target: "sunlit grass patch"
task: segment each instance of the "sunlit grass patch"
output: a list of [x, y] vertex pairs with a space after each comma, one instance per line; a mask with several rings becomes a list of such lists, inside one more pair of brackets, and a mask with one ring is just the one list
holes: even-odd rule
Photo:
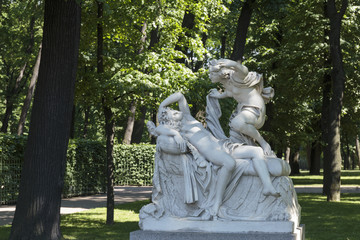
[[[300, 175], [290, 176], [293, 181], [294, 185], [305, 185], [318, 186], [322, 186], [323, 182], [323, 176], [321, 171], [321, 175], [309, 175], [309, 171], [302, 171]], [[342, 170], [341, 175], [341, 185], [345, 186], [360, 186], [360, 170]]]
[[78, 213], [62, 216], [61, 229], [65, 239], [124, 239], [129, 239], [129, 233], [139, 229], [138, 224], [139, 219], [138, 214], [141, 207], [150, 201], [138, 201], [138, 202], [116, 205], [114, 213], [114, 225], [106, 225], [106, 208], [98, 208]]
[[359, 239], [360, 227], [360, 194], [341, 194], [341, 202], [327, 202], [326, 197], [318, 194], [298, 194], [299, 202], [302, 208], [302, 218], [301, 223], [305, 224], [306, 240], [326, 240], [330, 239], [335, 240], [355, 240]]

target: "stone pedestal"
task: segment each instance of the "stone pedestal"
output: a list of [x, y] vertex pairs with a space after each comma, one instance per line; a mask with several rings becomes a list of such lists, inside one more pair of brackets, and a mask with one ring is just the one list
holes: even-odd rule
[[298, 224], [291, 221], [230, 221], [221, 219], [209, 221], [193, 220], [177, 218], [168, 217], [164, 217], [159, 219], [149, 218], [143, 219], [140, 221], [140, 225], [141, 229], [145, 231], [176, 232], [201, 232], [224, 233], [246, 233], [251, 232], [274, 233], [295, 233]]
[[161, 231], [147, 231], [141, 230], [135, 231], [130, 233], [130, 240], [187, 240], [244, 240], [305, 240], [305, 229], [304, 225], [299, 226], [293, 233], [275, 232], [268, 233], [264, 232], [249, 232], [245, 233], [225, 232], [220, 233], [214, 232], [202, 232], [180, 231], [171, 232]]

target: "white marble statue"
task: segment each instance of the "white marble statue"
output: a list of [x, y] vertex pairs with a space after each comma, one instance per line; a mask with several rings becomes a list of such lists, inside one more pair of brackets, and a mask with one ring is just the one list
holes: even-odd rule
[[[156, 134], [174, 137], [174, 139], [182, 150], [185, 151], [186, 142], [190, 143], [202, 157], [219, 167], [216, 185], [215, 199], [214, 204], [210, 211], [210, 216], [217, 216], [219, 208], [222, 202], [225, 189], [235, 168], [236, 164], [235, 159], [251, 159], [255, 169], [263, 184], [263, 194], [268, 195], [279, 196], [279, 194], [272, 185], [269, 172], [267, 167], [262, 149], [255, 146], [245, 146], [234, 147], [230, 149], [224, 148], [222, 142], [214, 137], [209, 131], [205, 129], [201, 123], [191, 116], [189, 107], [185, 98], [181, 93], [175, 93], [168, 97], [160, 104], [159, 111], [159, 115], [158, 119], [161, 124], [155, 129]], [[173, 110], [165, 107], [174, 103], [178, 103], [180, 111]]]
[[265, 102], [269, 101], [273, 96], [274, 92], [272, 88], [263, 88], [263, 79], [262, 75], [255, 72], [249, 72], [247, 68], [243, 65], [241, 63], [226, 59], [222, 59], [218, 60], [214, 60], [210, 62], [210, 78], [212, 82], [220, 82], [225, 88], [223, 94], [214, 89], [210, 92], [210, 97], [219, 98], [233, 97], [238, 103], [237, 112], [230, 122], [230, 126], [236, 132], [242, 133], [256, 140], [264, 150], [265, 155], [273, 155], [270, 145], [263, 138], [258, 131], [264, 124], [266, 111], [265, 110]]
[[[300, 216], [300, 209], [291, 179], [288, 176], [290, 172], [290, 166], [285, 161], [273, 155], [271, 149], [258, 133], [257, 128], [263, 124], [265, 111], [265, 99], [261, 97], [262, 81], [260, 76], [254, 75], [258, 82], [243, 87], [229, 82], [252, 78], [253, 73], [248, 73], [246, 67], [228, 60], [220, 60], [213, 63], [210, 72], [212, 81], [219, 81], [224, 84], [225, 90], [223, 94], [213, 91], [207, 96], [207, 129], [191, 115], [188, 104], [184, 96], [180, 93], [173, 94], [166, 98], [160, 105], [158, 113], [159, 126], [150, 121], [146, 124], [151, 134], [157, 137], [157, 148], [155, 156], [152, 202], [141, 209], [139, 226], [144, 230], [169, 231], [183, 230], [216, 232], [267, 231], [293, 232], [298, 227]], [[236, 98], [239, 104], [230, 121], [231, 128], [230, 137], [226, 136], [221, 127], [219, 121], [221, 114], [219, 99], [224, 96]], [[242, 134], [255, 138], [261, 147], [250, 141], [239, 139]], [[177, 104], [180, 110], [173, 110], [168, 106]], [[222, 75], [230, 74], [226, 81], [222, 79]], [[273, 94], [273, 90], [269, 90], [270, 99]], [[245, 126], [253, 129], [246, 131]], [[249, 131], [257, 135], [248, 135]], [[256, 93], [251, 90], [255, 89]]]

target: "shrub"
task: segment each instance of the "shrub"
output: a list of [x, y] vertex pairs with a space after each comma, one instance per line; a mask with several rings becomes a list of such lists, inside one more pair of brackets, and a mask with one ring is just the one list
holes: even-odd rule
[[67, 155], [66, 170], [64, 180], [63, 196], [68, 197], [82, 195], [87, 195], [105, 192], [106, 181], [105, 168], [105, 164], [106, 154], [104, 144], [98, 141], [80, 140], [71, 140], [68, 146]]
[[0, 204], [4, 204], [15, 203], [17, 199], [20, 182], [21, 168], [23, 160], [24, 152], [24, 148], [26, 140], [26, 137], [14, 135], [8, 135], [2, 133], [0, 136]]
[[153, 166], [155, 153], [155, 146], [146, 144], [140, 144], [138, 145], [115, 145], [114, 150], [115, 174], [115, 185], [152, 185]]

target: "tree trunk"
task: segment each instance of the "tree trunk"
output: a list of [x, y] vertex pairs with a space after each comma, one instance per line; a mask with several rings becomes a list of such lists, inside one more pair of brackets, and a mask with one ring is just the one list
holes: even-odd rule
[[84, 116], [83, 131], [83, 138], [85, 138], [86, 140], [88, 132], [89, 118], [90, 107], [86, 107], [84, 110]]
[[290, 163], [290, 157], [291, 151], [290, 147], [287, 147], [285, 153], [285, 161], [289, 163]]
[[142, 36], [140, 40], [141, 44], [142, 43], [139, 50], [138, 50], [137, 54], [141, 54], [144, 50], [144, 45], [147, 37], [146, 33], [147, 25], [146, 20], [143, 24], [141, 31]]
[[23, 134], [27, 115], [30, 108], [32, 98], [34, 93], [36, 82], [38, 78], [41, 55], [42, 44], [40, 44], [39, 50], [35, 65], [34, 64], [33, 73], [30, 82], [27, 94], [25, 99], [23, 105], [18, 126], [17, 132], [18, 136]]
[[115, 128], [114, 119], [114, 115], [110, 108], [105, 105], [107, 104], [103, 104], [103, 108], [105, 119], [106, 142], [107, 156], [107, 160], [106, 164], [107, 168], [107, 211], [106, 225], [112, 225], [114, 222], [114, 167], [113, 152], [114, 144]]
[[[157, 112], [158, 111], [154, 110], [152, 112], [152, 123], [153, 121], [156, 125], [157, 123]], [[155, 136], [151, 135], [151, 144], [156, 144], [157, 138]]]
[[290, 154], [290, 163], [291, 171], [291, 175], [295, 175], [300, 174], [299, 157], [300, 156], [299, 151], [297, 151], [295, 152]]
[[[185, 13], [182, 22], [182, 27], [186, 37], [191, 37], [190, 30], [192, 30], [194, 28], [195, 24], [195, 16], [188, 7], [185, 11]], [[185, 38], [184, 38], [181, 34], [175, 47], [175, 50], [180, 51], [184, 54], [188, 56], [190, 58], [191, 56], [189, 55], [188, 46], [187, 44], [183, 42]], [[181, 58], [176, 60], [177, 62], [185, 64], [188, 67], [190, 67], [188, 63], [185, 58]]]
[[13, 104], [12, 100], [8, 99], [6, 99], [6, 108], [5, 113], [3, 117], [2, 124], [0, 131], [0, 132], [7, 133], [9, 123], [11, 115], [12, 115], [13, 108]]
[[357, 134], [356, 139], [356, 156], [358, 161], [358, 165], [360, 168], [360, 146], [359, 137]]
[[235, 40], [233, 50], [233, 52], [231, 56], [231, 59], [235, 61], [242, 61], [243, 56], [245, 47], [248, 28], [250, 24], [252, 12], [253, 12], [253, 6], [256, 0], [246, 0], [241, 10], [241, 12], [238, 21]]
[[143, 133], [144, 131], [145, 122], [147, 109], [146, 106], [143, 105], [140, 107], [141, 117], [139, 120], [135, 121], [134, 125], [134, 129], [132, 133], [131, 142], [131, 143], [135, 143], [139, 144], [141, 142]]
[[[324, 176], [325, 174], [325, 169], [327, 164], [326, 162], [328, 158], [328, 154], [325, 152], [327, 151], [326, 146], [327, 141], [328, 143], [329, 131], [329, 126], [328, 128], [330, 109], [330, 101], [332, 92], [331, 87], [332, 89], [332, 84], [330, 72], [326, 71], [323, 77], [322, 92], [322, 97], [321, 128], [322, 138], [323, 148], [322, 146], [323, 151], [324, 171]], [[330, 54], [327, 50], [327, 52], [324, 52], [324, 68], [327, 69], [331, 69], [331, 63]], [[326, 26], [324, 32], [324, 40], [327, 44], [328, 42], [329, 30]], [[327, 16], [327, 10], [326, 5], [327, 3], [325, 1], [324, 6], [324, 14], [326, 18]], [[323, 187], [323, 195], [327, 195], [326, 191], [328, 191]], [[323, 179], [323, 186], [324, 184], [325, 180], [325, 176]]]
[[74, 94], [74, 87], [76, 75], [80, 32], [80, 8], [76, 1], [48, 0], [45, 3], [43, 39], [43, 49], [38, 82], [31, 117], [29, 136], [24, 157], [19, 195], [11, 231], [10, 239], [61, 239], [60, 224], [60, 216], [61, 194], [63, 185], [66, 162], [66, 155]]
[[[106, 101], [104, 96], [102, 102], [105, 121], [106, 147], [107, 156], [106, 163], [107, 187], [107, 213], [106, 224], [111, 226], [114, 222], [114, 192], [113, 175], [114, 165], [113, 158], [114, 136], [114, 125], [113, 114], [110, 107]], [[97, 13], [97, 17], [99, 21], [97, 25], [97, 72], [100, 79], [104, 73], [103, 56], [103, 20], [103, 1], [97, 1], [97, 7], [98, 11]]]
[[329, 120], [327, 124], [328, 132], [324, 155], [324, 174], [323, 191], [327, 195], [327, 201], [340, 201], [340, 188], [341, 164], [340, 141], [340, 121], [344, 90], [345, 80], [345, 75], [343, 67], [340, 43], [341, 22], [348, 4], [347, 0], [342, 1], [341, 9], [338, 13], [335, 3], [335, 0], [327, 0], [326, 12], [330, 22], [329, 40], [330, 42], [330, 55], [332, 66], [331, 76], [332, 84], [332, 96], [330, 103]]
[[131, 102], [130, 109], [130, 115], [128, 118], [127, 124], [127, 128], [126, 128], [122, 144], [131, 144], [131, 138], [133, 131], [135, 119], [136, 108], [137, 106], [137, 101], [135, 100]]
[[347, 137], [345, 134], [345, 136], [346, 144], [345, 142], [346, 152], [344, 148], [343, 149], [344, 166], [345, 171], [350, 169], [350, 157], [351, 153], [350, 151], [349, 142]]
[[318, 141], [316, 141], [311, 144], [310, 157], [310, 162], [309, 169], [310, 175], [320, 175], [320, 167], [321, 153], [321, 143]]
[[351, 158], [352, 162], [351, 160], [352, 165], [351, 169], [354, 170], [355, 170], [356, 166], [356, 162], [357, 164], [356, 159], [357, 159], [355, 155], [355, 152], [353, 151], [351, 151]]

